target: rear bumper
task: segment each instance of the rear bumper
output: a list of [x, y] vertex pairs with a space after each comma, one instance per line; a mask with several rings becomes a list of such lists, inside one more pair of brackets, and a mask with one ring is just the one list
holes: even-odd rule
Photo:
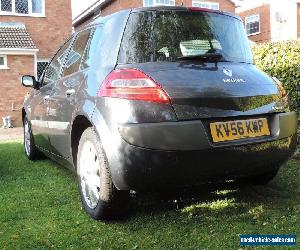
[[251, 139], [240, 140], [237, 142], [220, 143], [216, 144], [213, 143], [210, 135], [208, 122], [202, 121], [172, 122], [138, 124], [119, 124], [119, 131], [122, 138], [128, 143], [132, 145], [148, 149], [163, 150], [173, 150], [177, 151], [188, 150], [199, 150], [238, 145], [243, 145], [269, 141], [279, 140], [293, 136], [297, 131], [297, 115], [294, 111], [287, 113], [281, 113], [269, 116], [269, 124], [271, 131], [271, 136], [267, 138], [259, 138], [255, 140]]
[[117, 188], [123, 190], [144, 190], [195, 185], [211, 181], [229, 179], [245, 176], [256, 175], [277, 168], [286, 161], [294, 153], [296, 146], [297, 117], [296, 113], [286, 113], [273, 115], [269, 117], [271, 132], [271, 136], [254, 140], [247, 140], [215, 145], [211, 140], [205, 122], [198, 121], [186, 122], [176, 122], [152, 124], [125, 124], [119, 125], [119, 143], [117, 148], [107, 144], [108, 159], [113, 180]]

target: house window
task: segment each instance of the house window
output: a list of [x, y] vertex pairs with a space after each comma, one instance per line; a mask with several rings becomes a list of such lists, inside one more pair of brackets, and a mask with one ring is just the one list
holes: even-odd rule
[[12, 12], [13, 8], [12, 10], [12, 1], [10, 0], [1, 0], [1, 8], [0, 10], [5, 12]]
[[44, 12], [44, 1], [42, 0], [32, 0], [32, 13], [37, 14], [43, 14]]
[[40, 78], [42, 75], [44, 71], [48, 65], [49, 64], [49, 60], [38, 60], [37, 63], [37, 79], [41, 79]]
[[253, 35], [259, 34], [260, 32], [260, 16], [258, 15], [253, 15], [245, 18], [246, 31], [248, 36]]
[[0, 55], [0, 69], [8, 69], [7, 60], [7, 56], [5, 55]]
[[201, 1], [193, 0], [192, 2], [192, 6], [195, 7], [210, 9], [215, 10], [219, 10], [219, 3], [215, 2], [209, 2]]
[[29, 14], [29, 11], [28, 0], [15, 0], [15, 11], [16, 13], [25, 14]]
[[45, 0], [0, 0], [0, 15], [21, 15], [40, 16], [44, 16], [45, 14]]
[[175, 0], [145, 0], [143, 1], [144, 7], [159, 6], [175, 6]]

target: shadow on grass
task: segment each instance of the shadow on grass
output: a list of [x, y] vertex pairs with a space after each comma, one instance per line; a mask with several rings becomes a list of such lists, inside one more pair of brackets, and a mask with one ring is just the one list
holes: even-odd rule
[[277, 177], [266, 186], [243, 185], [232, 182], [218, 183], [203, 185], [192, 190], [183, 190], [170, 192], [150, 193], [138, 193], [132, 196], [131, 215], [125, 221], [125, 222], [139, 215], [165, 217], [165, 213], [173, 213], [177, 217], [201, 221], [219, 218], [230, 219], [234, 220], [239, 218], [246, 223], [255, 225], [269, 220], [272, 214], [276, 216], [285, 215], [292, 211], [297, 213], [299, 208], [299, 182], [297, 178], [297, 173], [299, 173], [299, 160], [292, 160], [282, 167]]
[[281, 188], [275, 182], [266, 188], [250, 186], [246, 187], [247, 186], [242, 187], [233, 183], [231, 184], [223, 183], [225, 184], [215, 184], [203, 185], [201, 189], [193, 190], [194, 191], [187, 190], [184, 192], [169, 192], [159, 193], [137, 194], [132, 200], [132, 207], [134, 207], [133, 216], [139, 213], [161, 214], [167, 211], [174, 211], [179, 212], [183, 215], [193, 216], [202, 215], [227, 215], [225, 216], [235, 215], [238, 213], [244, 213], [249, 212], [249, 209], [269, 204], [270, 200], [276, 203], [276, 199], [280, 199], [280, 196], [272, 195], [269, 194]]

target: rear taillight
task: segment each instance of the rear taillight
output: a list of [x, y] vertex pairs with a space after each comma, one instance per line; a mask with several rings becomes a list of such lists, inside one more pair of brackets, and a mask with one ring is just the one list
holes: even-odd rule
[[271, 77], [273, 78], [273, 80], [277, 86], [279, 92], [281, 96], [281, 97], [285, 97], [289, 94], [288, 93], [285, 89], [283, 85], [280, 80], [275, 77]]
[[152, 79], [148, 76], [142, 72], [136, 69], [119, 69], [111, 72], [106, 78], [99, 91], [98, 96], [103, 97], [108, 97], [125, 99], [130, 100], [138, 100], [154, 102], [159, 103], [170, 103], [169, 97], [165, 91]]

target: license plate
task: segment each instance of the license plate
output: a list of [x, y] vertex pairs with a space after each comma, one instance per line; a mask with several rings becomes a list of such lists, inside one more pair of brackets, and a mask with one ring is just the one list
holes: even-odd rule
[[210, 126], [211, 134], [214, 142], [221, 142], [237, 140], [247, 138], [252, 138], [264, 136], [269, 136], [270, 132], [267, 119], [265, 118], [258, 118], [260, 119], [238, 120], [233, 121], [219, 122], [211, 123]]

